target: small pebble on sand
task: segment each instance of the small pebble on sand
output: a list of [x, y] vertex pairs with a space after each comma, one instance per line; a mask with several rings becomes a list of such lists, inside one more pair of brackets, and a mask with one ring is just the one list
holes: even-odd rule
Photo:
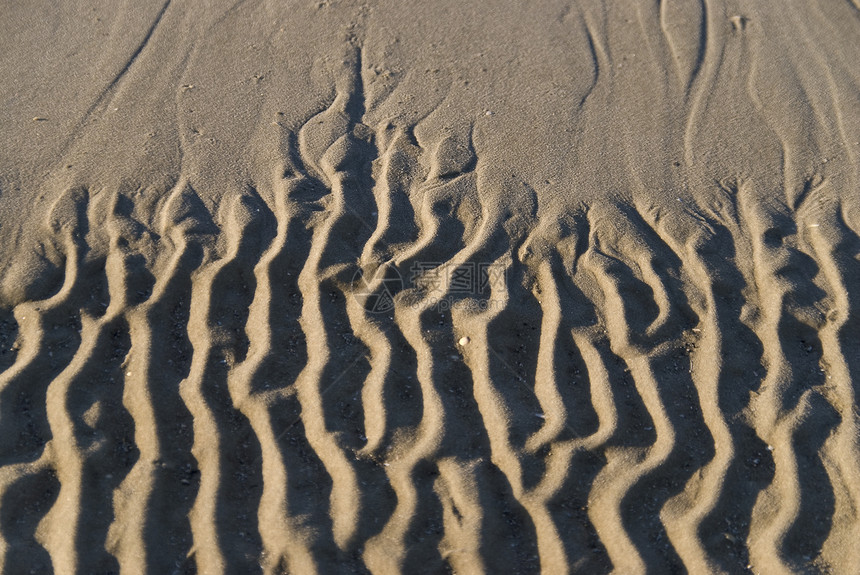
[[460, 338], [458, 343], [459, 343], [460, 346], [465, 346], [470, 342], [470, 338], [465, 336]]

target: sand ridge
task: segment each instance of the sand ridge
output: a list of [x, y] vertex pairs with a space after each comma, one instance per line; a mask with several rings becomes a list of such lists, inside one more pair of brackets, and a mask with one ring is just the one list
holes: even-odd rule
[[[11, 121], [0, 159], [0, 268], [0, 569], [90, 573], [567, 572], [853, 572], [859, 558], [860, 454], [856, 390], [857, 302], [860, 220], [857, 198], [860, 121], [856, 68], [860, 11], [848, 1], [786, 7], [776, 2], [542, 3], [527, 8], [514, 3], [313, 2], [289, 8], [269, 1], [206, 5], [171, 0], [108, 10], [94, 2], [78, 2], [52, 15], [64, 43], [90, 54], [103, 18], [110, 24], [100, 66], [54, 69], [64, 56], [46, 47], [45, 72], [26, 78], [13, 71], [43, 30], [18, 33], [1, 66]], [[90, 36], [68, 33], [70, 22], [89, 22]], [[57, 96], [62, 79], [78, 91]], [[21, 95], [53, 86], [32, 101]]]

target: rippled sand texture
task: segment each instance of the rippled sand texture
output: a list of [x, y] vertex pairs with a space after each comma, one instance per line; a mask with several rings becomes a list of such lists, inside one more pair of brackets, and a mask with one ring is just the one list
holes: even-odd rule
[[[3, 573], [673, 573], [854, 573], [860, 564], [860, 433], [857, 392], [860, 381], [860, 8], [848, 2], [803, 3], [664, 0], [660, 2], [450, 3], [327, 2], [287, 6], [265, 1], [222, 5], [171, 1], [118, 8], [93, 2], [39, 7], [46, 22], [0, 41], [8, 134], [0, 158], [0, 510], [0, 565]], [[432, 274], [472, 266], [496, 274], [465, 293], [452, 274]], [[30, 16], [10, 7], [5, 28], [20, 27]]]

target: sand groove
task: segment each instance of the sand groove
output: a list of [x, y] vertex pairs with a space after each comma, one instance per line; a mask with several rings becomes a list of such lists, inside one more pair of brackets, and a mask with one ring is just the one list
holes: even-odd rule
[[[379, 315], [353, 294], [349, 278], [366, 261], [367, 274], [443, 252], [433, 244], [441, 217], [429, 210], [411, 249], [396, 248], [387, 261], [386, 223], [368, 230], [355, 215], [350, 232], [366, 238], [364, 255], [350, 260], [330, 248], [356, 202], [345, 202], [348, 164], [325, 153], [320, 164], [331, 191], [322, 212], [310, 212], [294, 199], [304, 174], [266, 184], [275, 202], [271, 210], [258, 195], [237, 194], [219, 217], [223, 242], [215, 253], [202, 248], [195, 238], [216, 229], [187, 215], [189, 187], [180, 182], [165, 205], [161, 234], [170, 244], [152, 264], [154, 280], [149, 291], [136, 290], [134, 249], [146, 245], [123, 240], [131, 224], [118, 212], [116, 195], [107, 213], [109, 248], [101, 267], [109, 300], [98, 316], [80, 315], [80, 340], [44, 392], [49, 439], [39, 451], [7, 453], [4, 499], [53, 468], [60, 490], [35, 533], [54, 565], [85, 571], [116, 562], [123, 570], [146, 572], [182, 564], [181, 548], [203, 572], [226, 572], [247, 561], [234, 554], [220, 516], [234, 464], [226, 459], [235, 443], [228, 408], [246, 418], [259, 447], [262, 482], [256, 519], [263, 570], [312, 572], [330, 561], [318, 554], [352, 554], [372, 571], [405, 570], [421, 539], [412, 535], [427, 497], [438, 498], [440, 536], [435, 560], [463, 571], [488, 571], [493, 562], [484, 500], [475, 485], [488, 465], [500, 472], [532, 533], [538, 563], [522, 562], [555, 573], [578, 564], [611, 566], [623, 572], [644, 571], [650, 563], [679, 561], [693, 570], [732, 571], [716, 558], [709, 521], [725, 509], [723, 484], [734, 471], [740, 430], [726, 418], [722, 396], [725, 325], [738, 320], [722, 301], [720, 281], [731, 261], [713, 261], [709, 244], [749, 224], [751, 264], [737, 264], [750, 290], [772, 294], [739, 320], [749, 324], [762, 344], [760, 383], [743, 415], [772, 453], [774, 476], [748, 511], [750, 560], [792, 571], [800, 560], [785, 542], [807, 512], [798, 496], [810, 487], [802, 477], [794, 438], [814, 412], [840, 414], [824, 432], [819, 467], [833, 497], [831, 514], [853, 518], [860, 493], [856, 463], [856, 419], [850, 348], [857, 336], [849, 321], [854, 297], [841, 269], [852, 270], [859, 240], [836, 205], [795, 217], [782, 209], [760, 214], [742, 199], [737, 221], [704, 218], [710, 227], [687, 238], [672, 236], [650, 212], [594, 210], [575, 233], [588, 239], [586, 251], [571, 256], [562, 243], [546, 243], [534, 232], [526, 239], [494, 211], [440, 265], [459, 266], [493, 256], [508, 280], [482, 295], [494, 304], [484, 312], [457, 306], [437, 330], [438, 300], [454, 293], [450, 277], [431, 299], [414, 286], [393, 294], [393, 308]], [[16, 361], [3, 373], [4, 389], [11, 389], [51, 353], [46, 337], [54, 310], [77, 304], [83, 222], [56, 228], [68, 249], [66, 278], [55, 297], [15, 309], [23, 337]], [[683, 470], [686, 483], [656, 491], [650, 478], [681, 461], [678, 425], [689, 426], [677, 412], [664, 367], [687, 342], [689, 381], [706, 435], [698, 468]], [[330, 535], [310, 531], [298, 497], [302, 462], [283, 441], [294, 432], [302, 432], [330, 481]], [[191, 454], [199, 472], [199, 485], [187, 518], [188, 539], [176, 538], [174, 555], [153, 554], [148, 544], [154, 524], [171, 525], [181, 535], [184, 521], [171, 513], [162, 491], [176, 488], [171, 471]], [[584, 452], [602, 459], [581, 497], [594, 531], [570, 540], [555, 511]], [[541, 318], [523, 342], [537, 350], [531, 373], [497, 333], [525, 281]], [[465, 362], [474, 408], [471, 448], [445, 431], [459, 412], [444, 375], [449, 362]], [[330, 426], [328, 392], [336, 393], [341, 377], [358, 379], [363, 417], [356, 419], [358, 441]], [[172, 354], [152, 331], [173, 313], [178, 297], [188, 298], [185, 334], [190, 349], [186, 362], [163, 371], [163, 361]], [[308, 343], [306, 353], [293, 352], [292, 378], [284, 380], [278, 354], [295, 345], [277, 326], [290, 280], [304, 302], [293, 317]], [[678, 555], [646, 549], [631, 533], [643, 528], [633, 493], [656, 496], [666, 539]], [[571, 419], [569, 348], [577, 352], [588, 383], [592, 424]], [[793, 300], [794, 266], [817, 265], [824, 308]], [[823, 530], [818, 559], [834, 565], [853, 560], [839, 551], [856, 529]], [[395, 382], [419, 392], [421, 417], [405, 427], [391, 398]], [[187, 418], [196, 439], [188, 454], [178, 453], [167, 430], [172, 413]], [[802, 390], [797, 384], [809, 345], [820, 346], [820, 385]], [[115, 516], [107, 521], [86, 512], [96, 493], [111, 493]], [[365, 346], [358, 359], [341, 355], [344, 328]], [[814, 339], [801, 346], [786, 334], [786, 322], [800, 322]], [[109, 376], [113, 390], [99, 399], [80, 385]], [[594, 324], [571, 325], [570, 305], [593, 311]], [[367, 211], [389, 194], [414, 192], [388, 180]], [[109, 418], [132, 420], [133, 437], [116, 435]], [[668, 280], [665, 256], [672, 253], [687, 271]], [[392, 358], [414, 356], [414, 375], [402, 374]], [[366, 507], [391, 496], [388, 515], [374, 517]], [[531, 421], [513, 413], [515, 404], [530, 395]], [[230, 305], [222, 286], [247, 294], [241, 307]], [[178, 388], [170, 408], [158, 403], [171, 379]], [[20, 536], [4, 533], [4, 557], [12, 556]], [[362, 287], [378, 294], [384, 285], [378, 272]], [[300, 427], [275, 413], [286, 406], [300, 419]], [[678, 308], [678, 286], [692, 304], [688, 311]], [[368, 488], [384, 476], [391, 489]], [[95, 552], [98, 538], [113, 557]], [[304, 232], [300, 218], [316, 213]], [[469, 338], [449, 360], [458, 338]], [[337, 354], [343, 374], [330, 371]], [[426, 469], [439, 469], [424, 487]], [[288, 248], [305, 245], [304, 257]]]
[[[377, 117], [366, 93], [366, 52], [350, 47], [333, 92], [301, 125], [281, 129], [285, 145], [267, 181], [244, 181], [208, 204], [185, 175], [147, 201], [145, 190], [68, 189], [45, 222], [45, 256], [62, 263], [53, 295], [9, 310], [17, 328], [14, 355], [0, 379], [0, 570], [13, 572], [25, 563], [56, 572], [205, 573], [452, 572], [850, 572], [860, 560], [860, 450], [856, 393], [860, 235], [850, 210], [826, 193], [831, 180], [814, 174], [779, 197], [762, 192], [762, 183], [735, 173], [708, 183], [710, 200], [661, 209], [639, 197], [583, 203], [557, 216], [524, 181], [491, 180], [478, 126], [431, 142], [416, 136], [417, 125]], [[706, 121], [708, 84], [718, 82], [722, 42], [714, 2], [665, 2], [638, 22], [662, 30], [650, 49], [668, 51], [689, 122], [679, 132], [679, 155], [693, 163], [692, 143]], [[594, 60], [610, 62], [597, 33], [587, 26]], [[465, 289], [458, 271], [473, 270]]]

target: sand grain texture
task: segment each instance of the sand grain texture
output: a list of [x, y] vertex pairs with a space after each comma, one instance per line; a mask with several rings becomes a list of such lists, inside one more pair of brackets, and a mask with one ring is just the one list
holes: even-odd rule
[[860, 366], [860, 7], [850, 2], [667, 0], [659, 2], [272, 2], [2, 2], [0, 28], [0, 572], [71, 573], [855, 573], [860, 562], [860, 443], [857, 394]]

